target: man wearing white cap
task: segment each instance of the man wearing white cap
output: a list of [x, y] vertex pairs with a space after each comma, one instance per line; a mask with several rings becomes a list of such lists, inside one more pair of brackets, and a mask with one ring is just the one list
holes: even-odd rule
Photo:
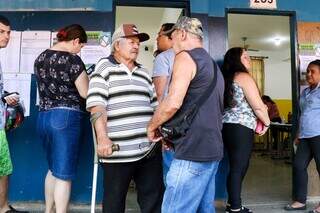
[[[163, 192], [162, 165], [161, 147], [150, 142], [147, 137], [146, 127], [152, 116], [157, 104], [156, 95], [154, 87], [146, 69], [136, 62], [139, 51], [139, 47], [140, 43], [149, 39], [149, 35], [145, 33], [139, 33], [135, 25], [131, 24], [122, 24], [114, 33], [112, 37], [112, 54], [107, 58], [101, 59], [97, 64], [90, 80], [87, 101], [87, 109], [94, 115], [99, 117], [95, 123], [95, 127], [97, 138], [97, 151], [100, 158], [103, 158], [104, 184], [103, 213], [120, 213], [125, 212], [125, 208], [126, 196], [131, 179], [135, 180], [137, 191], [138, 201], [142, 213], [154, 213], [161, 212], [161, 207]], [[112, 143], [118, 144], [120, 148], [119, 151], [112, 152]]]

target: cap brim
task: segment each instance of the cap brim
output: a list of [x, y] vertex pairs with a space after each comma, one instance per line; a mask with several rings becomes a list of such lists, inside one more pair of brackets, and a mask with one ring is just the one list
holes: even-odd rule
[[176, 30], [175, 26], [172, 27], [172, 28], [166, 31], [163, 31], [162, 33], [163, 35], [167, 35], [171, 33], [175, 30]]
[[150, 39], [150, 36], [148, 34], [144, 33], [140, 33], [139, 32], [138, 37], [140, 41], [141, 42], [142, 42], [146, 41]]
[[140, 33], [136, 34], [127, 36], [124, 36], [124, 38], [134, 37], [138, 37], [139, 41], [142, 42], [146, 41], [150, 39], [150, 36], [146, 33]]

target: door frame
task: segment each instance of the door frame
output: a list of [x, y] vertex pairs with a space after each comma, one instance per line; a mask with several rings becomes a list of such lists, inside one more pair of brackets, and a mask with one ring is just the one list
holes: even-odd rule
[[[228, 14], [236, 14], [259, 15], [282, 16], [289, 16], [290, 34], [290, 42], [291, 72], [291, 76], [292, 108], [292, 122], [291, 139], [292, 142], [298, 130], [298, 126], [299, 118], [298, 114], [299, 110], [299, 102], [298, 100], [300, 92], [300, 84], [299, 86], [300, 74], [298, 64], [298, 54], [297, 56], [298, 48], [297, 50], [298, 45], [297, 40], [297, 23], [296, 12], [294, 11], [267, 10], [254, 9], [226, 8], [225, 13], [225, 17], [227, 21], [227, 27], [228, 25]], [[228, 37], [228, 29], [227, 31], [226, 39]], [[228, 38], [227, 42], [228, 43]]]

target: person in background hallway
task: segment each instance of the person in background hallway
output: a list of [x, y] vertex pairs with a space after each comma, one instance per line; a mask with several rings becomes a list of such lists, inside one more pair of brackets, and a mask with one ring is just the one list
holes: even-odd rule
[[[268, 114], [271, 121], [272, 122], [282, 123], [282, 118], [281, 120], [280, 114], [278, 108], [276, 104], [269, 96], [263, 94], [262, 99], [264, 103], [268, 108]], [[274, 140], [273, 147], [271, 147], [275, 150], [277, 150], [278, 146], [278, 132], [276, 129], [272, 129], [271, 127], [272, 135], [272, 136]]]
[[[99, 116], [95, 123], [95, 128], [97, 135], [97, 152], [99, 156], [104, 158], [103, 168], [104, 174], [104, 180], [103, 213], [125, 213], [126, 198], [130, 181], [133, 179], [136, 185], [137, 193], [137, 199], [141, 213], [160, 213], [164, 187], [163, 183], [162, 162], [161, 146], [156, 146], [147, 139], [147, 125], [151, 118], [157, 105], [156, 91], [146, 68], [136, 62], [139, 52], [140, 42], [148, 41], [149, 35], [145, 33], [140, 33], [134, 24], [121, 24], [115, 31], [112, 37], [112, 51], [109, 57], [101, 59], [97, 64], [90, 80], [87, 104], [87, 109], [91, 112], [92, 116]], [[113, 142], [121, 146], [119, 151], [112, 152], [112, 146]]]
[[174, 51], [172, 48], [172, 40], [171, 35], [172, 33], [171, 28], [175, 25], [172, 23], [166, 23], [162, 25], [157, 37], [157, 55], [154, 60], [152, 80], [154, 82], [157, 95], [157, 98], [159, 102], [167, 95], [170, 81], [172, 72], [174, 59], [175, 55]]
[[[175, 150], [174, 154], [174, 158], [170, 166], [166, 179], [166, 187], [162, 205], [162, 213], [180, 213], [185, 212], [214, 213], [215, 211], [213, 204], [215, 189], [215, 175], [220, 161], [223, 155], [223, 147], [221, 131], [222, 126], [223, 98], [224, 84], [221, 72], [217, 69], [217, 81], [215, 89], [213, 90], [206, 101], [199, 109], [190, 127], [184, 136], [172, 141]], [[158, 128], [165, 122], [170, 119], [177, 113], [184, 112], [207, 90], [214, 78], [214, 63], [210, 56], [203, 47], [203, 31], [201, 22], [197, 19], [183, 16], [179, 18], [173, 29], [172, 35], [173, 47], [176, 54], [171, 82], [168, 95], [163, 100], [157, 109], [148, 126], [148, 136], [151, 141], [158, 142], [161, 138], [158, 134]]]
[[263, 95], [262, 98], [262, 100], [264, 103], [268, 108], [268, 113], [269, 117], [272, 122], [276, 122], [280, 123], [282, 122], [278, 108], [276, 104], [269, 96], [265, 95]]
[[[9, 175], [11, 175], [13, 170], [12, 165], [9, 149], [8, 142], [6, 138], [5, 125], [5, 117], [3, 116], [5, 112], [5, 104], [0, 98], [0, 115], [1, 113], [0, 120], [0, 213], [10, 213], [21, 212], [28, 213], [25, 211], [18, 211], [8, 204], [8, 195]], [[10, 35], [11, 29], [9, 20], [5, 17], [0, 15], [0, 48], [5, 48], [10, 40]], [[6, 97], [5, 102], [10, 105], [14, 105], [18, 103], [19, 99], [16, 97]], [[4, 93], [3, 79], [1, 67], [0, 63], [0, 95], [2, 96]]]
[[[306, 206], [308, 178], [308, 174], [307, 169], [310, 162], [313, 158], [315, 160], [318, 173], [320, 176], [320, 60], [317, 60], [310, 62], [307, 68], [307, 74], [306, 79], [309, 85], [310, 86], [303, 90], [300, 96], [300, 115], [299, 130], [297, 136], [294, 141], [297, 146], [297, 148], [293, 163], [293, 202], [285, 207], [285, 210], [289, 211], [296, 210], [305, 210]], [[312, 210], [308, 212], [312, 213], [320, 213], [320, 203]]]
[[223, 116], [223, 128], [222, 132], [223, 136], [223, 140], [229, 157], [230, 169], [227, 180], [228, 200], [226, 211], [230, 213], [237, 212], [252, 212], [249, 209], [242, 206], [241, 195], [242, 182], [246, 174], [249, 164], [249, 162], [253, 145], [253, 141], [257, 120], [260, 119], [264, 124], [263, 130], [260, 134], [264, 134], [267, 130], [270, 124], [267, 109], [262, 100], [255, 82], [248, 72], [250, 68], [250, 57], [244, 48], [236, 47], [228, 50], [224, 58], [222, 70], [225, 81], [224, 106], [225, 108]]
[[46, 207], [45, 212], [50, 213], [54, 211], [54, 207], [57, 213], [63, 213], [67, 212], [71, 189], [71, 181], [75, 179], [81, 139], [83, 119], [85, 118], [85, 99], [87, 95], [88, 87], [88, 77], [86, 73], [85, 66], [80, 58], [77, 54], [87, 41], [87, 36], [85, 30], [79, 25], [73, 24], [60, 29], [57, 35], [58, 43], [41, 53], [35, 61], [34, 68], [37, 81], [40, 99], [39, 111], [37, 126], [38, 133], [45, 149], [47, 157], [49, 169], [45, 179], [45, 199]]
[[[162, 25], [157, 37], [157, 51], [158, 55], [155, 58], [153, 68], [153, 78], [152, 78], [156, 91], [159, 104], [166, 95], [167, 97], [169, 85], [171, 78], [173, 66], [175, 55], [174, 51], [172, 48], [172, 37], [171, 39], [172, 30], [171, 30], [175, 23], [166, 23]], [[167, 173], [169, 169], [171, 163], [173, 159], [173, 150], [169, 148], [168, 149], [164, 148], [162, 153], [163, 157], [163, 170], [164, 182]]]

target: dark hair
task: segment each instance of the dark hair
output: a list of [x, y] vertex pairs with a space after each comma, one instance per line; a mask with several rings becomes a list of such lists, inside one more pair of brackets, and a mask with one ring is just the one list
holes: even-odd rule
[[269, 97], [270, 96], [264, 95], [261, 97], [264, 102], [268, 102], [274, 104], [276, 103]]
[[318, 58], [317, 60], [311, 61], [308, 65], [308, 66], [313, 65], [315, 65], [319, 67], [319, 71], [320, 69], [320, 61]]
[[157, 50], [154, 51], [153, 56], [155, 57], [161, 53], [161, 51], [157, 49]]
[[224, 58], [222, 69], [222, 73], [224, 77], [225, 82], [224, 103], [225, 108], [230, 107], [233, 105], [233, 88], [232, 86], [234, 78], [236, 73], [240, 72], [244, 72], [248, 73], [248, 71], [241, 61], [241, 57], [245, 49], [240, 47], [235, 47], [228, 50], [225, 55]]
[[68, 41], [79, 38], [81, 44], [82, 43], [87, 43], [87, 35], [83, 27], [77, 24], [74, 24], [67, 26], [59, 30], [59, 31], [57, 34], [57, 38], [59, 42], [64, 41]]
[[10, 21], [4, 16], [0, 15], [0, 23], [4, 24], [2, 25], [10, 26]]
[[[164, 23], [163, 25], [162, 23], [161, 30], [165, 32], [171, 30], [173, 28], [174, 24], [175, 23]], [[166, 36], [170, 37], [168, 38], [171, 39], [171, 36], [173, 31], [169, 31], [171, 32], [166, 33]]]

